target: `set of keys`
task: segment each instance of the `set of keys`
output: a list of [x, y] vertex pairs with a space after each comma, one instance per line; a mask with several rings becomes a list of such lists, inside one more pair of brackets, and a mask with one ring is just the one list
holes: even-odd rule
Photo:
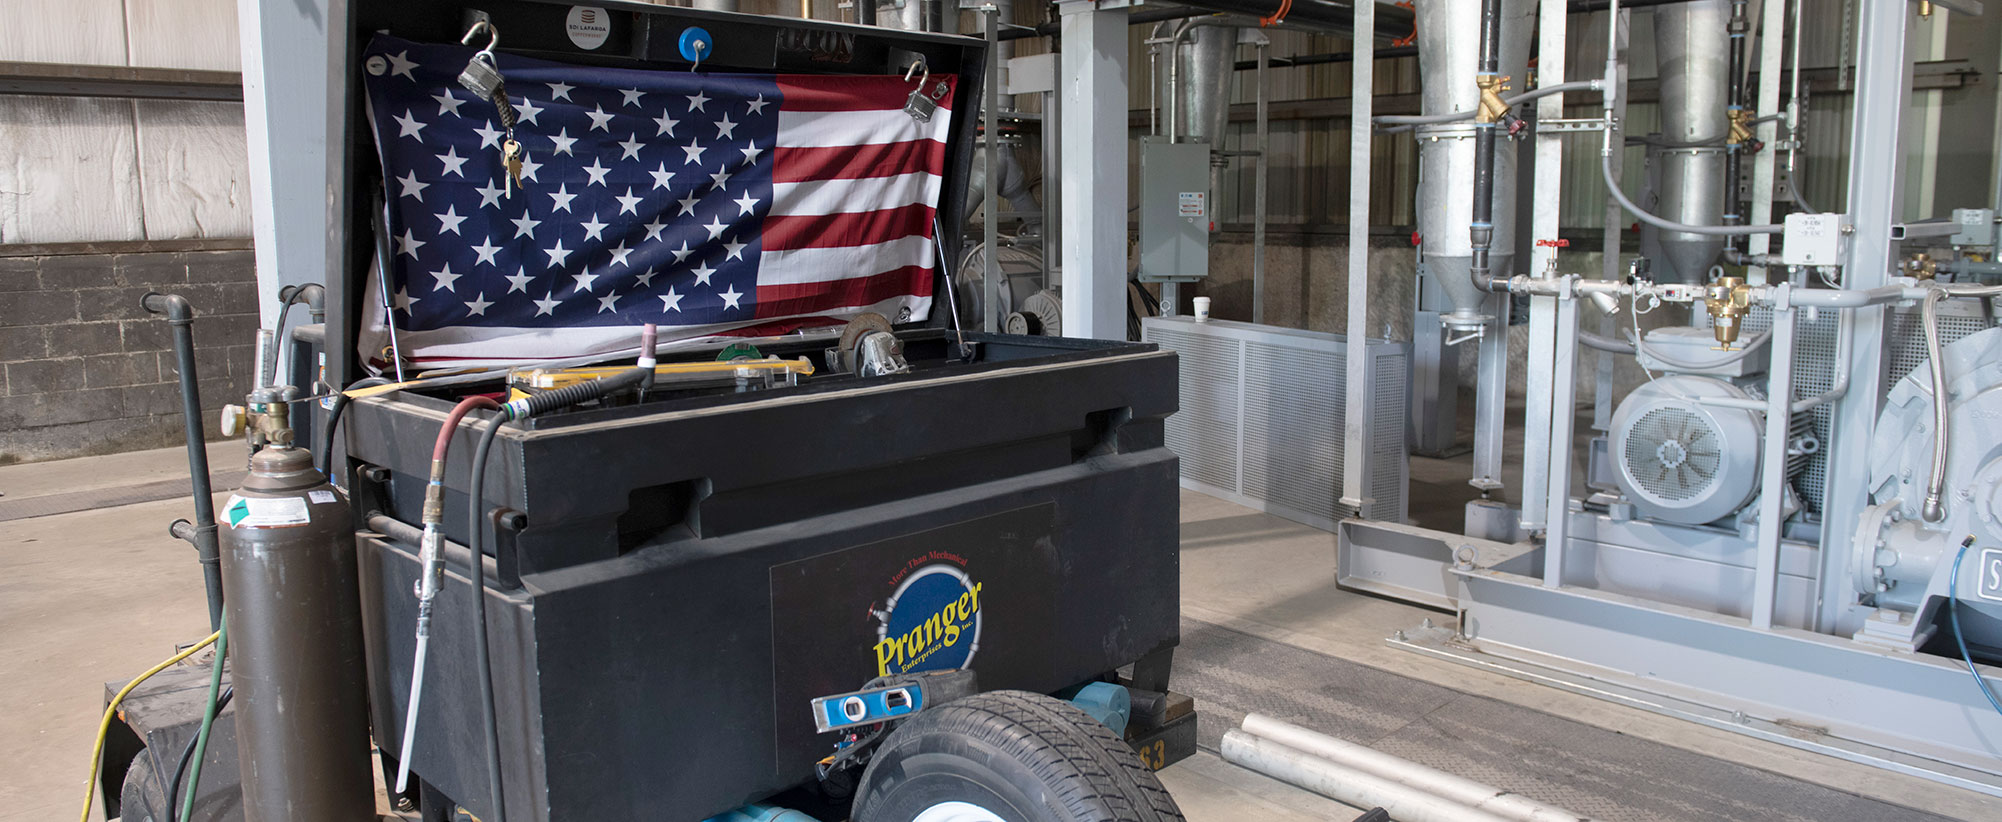
[[496, 108], [504, 133], [501, 145], [502, 163], [507, 176], [506, 195], [511, 199], [513, 187], [521, 185], [522, 146], [514, 137], [514, 128], [519, 114], [507, 98], [503, 77], [497, 67], [493, 53], [498, 44], [498, 33], [489, 22], [483, 20], [475, 23], [462, 39], [462, 44], [470, 45], [474, 37], [484, 30], [489, 33], [490, 38], [485, 48], [474, 55], [457, 79], [463, 87], [489, 100]]

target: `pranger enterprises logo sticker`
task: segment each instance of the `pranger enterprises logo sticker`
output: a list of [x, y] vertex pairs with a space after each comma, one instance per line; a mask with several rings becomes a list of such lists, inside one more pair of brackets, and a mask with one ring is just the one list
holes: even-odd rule
[[945, 551], [935, 550], [909, 560], [890, 581], [895, 591], [881, 609], [870, 608], [870, 616], [878, 622], [875, 650], [878, 676], [933, 670], [967, 669], [978, 650], [982, 617], [980, 609], [981, 586], [966, 574], [964, 557]]

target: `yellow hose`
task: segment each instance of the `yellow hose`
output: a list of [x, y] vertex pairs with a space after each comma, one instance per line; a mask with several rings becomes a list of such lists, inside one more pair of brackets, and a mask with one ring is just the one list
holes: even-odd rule
[[219, 637], [219, 632], [210, 635], [192, 646], [146, 671], [130, 682], [111, 699], [105, 711], [96, 735], [91, 761], [90, 775], [85, 785], [86, 793], [79, 822], [89, 822], [101, 757], [109, 727], [123, 699], [141, 683], [171, 666], [182, 661], [215, 642]]

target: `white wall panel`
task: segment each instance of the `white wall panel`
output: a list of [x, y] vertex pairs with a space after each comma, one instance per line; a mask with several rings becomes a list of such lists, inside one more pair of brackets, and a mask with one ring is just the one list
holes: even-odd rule
[[241, 68], [234, 0], [123, 0], [128, 43], [128, 65], [137, 66], [237, 71]]
[[4, 0], [0, 5], [0, 60], [126, 65], [126, 45], [123, 0]]
[[0, 243], [21, 243], [143, 239], [131, 101], [120, 100], [11, 96], [0, 96]]
[[241, 104], [167, 101], [138, 101], [138, 153], [146, 237], [152, 240], [251, 236], [251, 224], [249, 171]]

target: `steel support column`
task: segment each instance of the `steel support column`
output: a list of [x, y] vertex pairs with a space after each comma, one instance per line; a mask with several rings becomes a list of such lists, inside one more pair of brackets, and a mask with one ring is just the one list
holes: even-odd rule
[[[1862, 0], [1858, 7], [1856, 80], [1848, 166], [1849, 194], [1846, 207], [1855, 227], [1841, 283], [1852, 290], [1883, 286], [1890, 278], [1896, 255], [1891, 229], [1902, 217], [1903, 163], [1900, 128], [1913, 71], [1905, 53], [1907, 20], [1911, 12], [1907, 0]], [[1889, 360], [1886, 344], [1886, 310], [1879, 305], [1846, 311], [1856, 355], [1837, 368], [1846, 368], [1850, 389], [1835, 408], [1831, 429], [1829, 477], [1867, 477], [1868, 451], [1885, 386], [1884, 364]], [[1862, 620], [1847, 570], [1850, 556], [1842, 536], [1850, 533], [1869, 499], [1865, 482], [1831, 483], [1824, 503], [1824, 535], [1838, 535], [1824, 541], [1821, 574], [1821, 604], [1816, 629], [1847, 636]]]
[[[1366, 332], [1369, 284], [1368, 252], [1371, 163], [1373, 137], [1371, 123], [1373, 95], [1374, 41], [1368, 36], [1357, 36], [1353, 41], [1351, 100], [1347, 317], [1345, 360], [1348, 370], [1345, 392], [1342, 504], [1360, 510], [1368, 503], [1364, 490], [1367, 478], [1364, 472], [1370, 391], [1369, 369], [1362, 366], [1366, 359]], [[1375, 2], [1357, 2], [1354, 7], [1354, 32], [1369, 32], [1375, 29]]]
[[307, 0], [280, 4], [237, 0], [241, 56], [259, 306], [265, 326], [276, 321], [278, 292], [284, 285], [321, 284], [331, 287], [342, 277], [329, 277], [331, 266], [345, 253], [346, 232], [329, 230], [346, 220], [345, 188], [330, 183], [341, 178], [346, 115], [347, 59], [347, 0]]
[[1126, 338], [1126, 280], [1128, 139], [1126, 117], [1128, 44], [1125, 9], [1101, 10], [1089, 0], [1066, 0], [1059, 6], [1061, 47], [1060, 68], [1061, 123], [1062, 215], [1073, 223], [1062, 249], [1063, 328], [1067, 336], [1122, 340]]
[[[1778, 112], [1785, 34], [1788, 0], [1765, 0], [1758, 38], [1759, 60], [1759, 77], [1754, 116], [1768, 116]], [[1777, 150], [1769, 148], [1753, 156], [1752, 186], [1748, 223], [1753, 224], [1769, 224], [1772, 220]], [[1769, 121], [1756, 126], [1757, 139], [1769, 147], [1777, 145], [1778, 121]], [[1755, 234], [1748, 237], [1747, 250], [1752, 256], [1767, 253], [1771, 247], [1771, 235]], [[1748, 272], [1748, 282], [1759, 283], [1781, 278], [1770, 278], [1764, 267], [1751, 267]], [[1796, 136], [1789, 133], [1788, 140]]]

